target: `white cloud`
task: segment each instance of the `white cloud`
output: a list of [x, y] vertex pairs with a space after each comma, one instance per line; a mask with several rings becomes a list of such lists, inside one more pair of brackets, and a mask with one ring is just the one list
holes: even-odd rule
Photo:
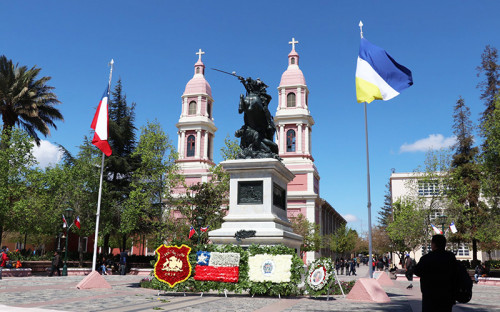
[[34, 156], [38, 162], [40, 167], [44, 168], [53, 165], [57, 164], [61, 159], [63, 155], [63, 153], [58, 146], [55, 145], [50, 142], [45, 140], [40, 140], [40, 146], [37, 146], [35, 143], [32, 151]]
[[438, 150], [444, 148], [448, 148], [456, 143], [456, 137], [454, 136], [449, 137], [445, 138], [442, 134], [432, 134], [427, 138], [418, 140], [411, 144], [405, 143], [400, 147], [400, 153], [409, 152], [426, 152], [429, 150]]
[[360, 220], [354, 215], [350, 214], [347, 214], [343, 215], [343, 218], [349, 223], [357, 222]]

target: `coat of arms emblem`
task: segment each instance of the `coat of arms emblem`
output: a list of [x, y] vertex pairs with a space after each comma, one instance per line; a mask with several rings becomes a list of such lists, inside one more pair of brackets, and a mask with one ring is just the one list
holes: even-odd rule
[[189, 255], [191, 248], [183, 244], [181, 247], [175, 246], [170, 246], [162, 245], [155, 250], [158, 256], [157, 261], [154, 268], [154, 272], [157, 279], [168, 284], [170, 287], [174, 287], [177, 283], [181, 283], [189, 278], [191, 274], [191, 266], [189, 262]]

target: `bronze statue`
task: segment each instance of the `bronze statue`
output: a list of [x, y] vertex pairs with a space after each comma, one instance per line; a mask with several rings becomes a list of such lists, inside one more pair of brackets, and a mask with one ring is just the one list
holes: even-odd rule
[[278, 146], [273, 140], [276, 129], [273, 118], [268, 108], [268, 106], [272, 98], [266, 91], [267, 85], [258, 78], [255, 80], [250, 77], [244, 78], [233, 73], [229, 73], [219, 70], [213, 69], [237, 77], [246, 89], [246, 95], [241, 94], [240, 99], [238, 112], [244, 114], [244, 124], [240, 129], [235, 132], [235, 136], [241, 139], [240, 144], [241, 150], [236, 159], [263, 158], [272, 158], [282, 160], [279, 156]]

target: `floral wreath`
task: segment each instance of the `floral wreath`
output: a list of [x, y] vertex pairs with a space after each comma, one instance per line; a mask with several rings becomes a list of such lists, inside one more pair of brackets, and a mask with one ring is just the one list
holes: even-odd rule
[[306, 279], [306, 283], [308, 290], [311, 295], [316, 295], [325, 291], [326, 290], [325, 286], [329, 284], [329, 283], [333, 277], [333, 264], [330, 258], [321, 258], [316, 260], [310, 265]]

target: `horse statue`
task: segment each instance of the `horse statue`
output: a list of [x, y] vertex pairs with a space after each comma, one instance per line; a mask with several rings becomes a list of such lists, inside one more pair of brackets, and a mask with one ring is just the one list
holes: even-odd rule
[[241, 150], [236, 159], [263, 158], [272, 158], [282, 160], [278, 155], [278, 146], [273, 140], [276, 129], [273, 118], [268, 108], [271, 97], [266, 91], [267, 86], [258, 78], [254, 81], [251, 77], [245, 78], [237, 76], [246, 89], [246, 95], [241, 94], [240, 99], [238, 112], [244, 114], [244, 124], [240, 129], [236, 131], [235, 136], [241, 139], [240, 144]]

